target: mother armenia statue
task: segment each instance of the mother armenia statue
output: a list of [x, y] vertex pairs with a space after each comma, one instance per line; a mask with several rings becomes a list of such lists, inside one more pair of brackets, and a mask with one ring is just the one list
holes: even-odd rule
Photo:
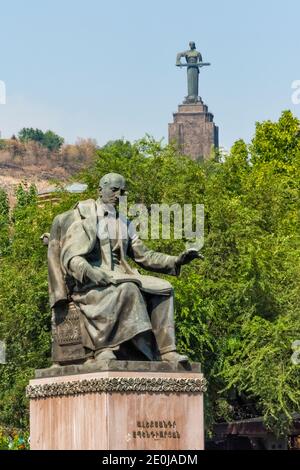
[[131, 223], [122, 215], [118, 213], [119, 198], [125, 194], [126, 184], [124, 177], [112, 172], [102, 177], [99, 184], [100, 196], [96, 201], [91, 199], [78, 203], [75, 208], [57, 216], [54, 220], [49, 240], [48, 255], [50, 302], [52, 310], [52, 324], [53, 338], [52, 357], [55, 364], [75, 363], [79, 361], [96, 362], [114, 359], [149, 360], [159, 360], [178, 363], [188, 361], [187, 357], [177, 352], [175, 339], [173, 290], [170, 283], [157, 277], [141, 275], [127, 263], [127, 257], [131, 258], [136, 264], [147, 270], [173, 275], [179, 275], [180, 267], [201, 256], [197, 251], [188, 250], [177, 256], [171, 256], [148, 249], [133, 229]]

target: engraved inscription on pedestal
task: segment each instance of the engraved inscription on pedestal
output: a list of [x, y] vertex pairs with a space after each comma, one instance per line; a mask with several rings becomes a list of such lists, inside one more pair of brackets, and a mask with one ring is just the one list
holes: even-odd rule
[[168, 439], [166, 438], [180, 439], [181, 436], [179, 431], [177, 429], [176, 421], [171, 422], [166, 420], [155, 421], [151, 420], [151, 421], [144, 420], [142, 421], [137, 421], [136, 425], [137, 427], [133, 432], [132, 430], [132, 435], [133, 439]]

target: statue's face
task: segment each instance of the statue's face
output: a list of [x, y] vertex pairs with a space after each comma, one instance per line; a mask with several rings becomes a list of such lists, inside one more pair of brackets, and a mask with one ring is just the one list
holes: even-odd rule
[[195, 47], [195, 42], [191, 41], [189, 44], [189, 45], [192, 50], [195, 49], [196, 45]]
[[101, 200], [104, 204], [108, 204], [114, 207], [118, 206], [120, 196], [124, 196], [126, 193], [125, 181], [124, 178], [116, 175], [115, 177], [111, 177], [106, 183], [99, 187]]

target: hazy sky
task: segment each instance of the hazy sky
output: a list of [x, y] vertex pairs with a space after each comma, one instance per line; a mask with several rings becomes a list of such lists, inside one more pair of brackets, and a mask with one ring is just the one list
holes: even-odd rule
[[1, 28], [0, 80], [6, 83], [7, 103], [0, 105], [0, 128], [3, 136], [7, 138], [24, 126], [37, 127], [45, 130], [49, 128], [63, 136], [69, 142], [74, 142], [77, 137], [94, 137], [100, 145], [109, 140], [123, 137], [133, 141], [148, 133], [159, 139], [163, 137], [167, 140], [167, 128], [173, 113], [186, 94], [186, 71], [175, 67], [176, 53], [188, 48], [188, 41], [194, 40], [205, 61], [211, 62], [212, 66], [202, 70], [200, 77], [200, 94], [214, 116], [220, 131], [220, 144], [229, 148], [238, 137], [250, 141], [256, 121], [278, 118], [282, 110], [290, 109], [300, 117], [300, 105], [293, 105], [291, 83], [300, 78], [299, 56], [300, 52], [300, 0], [216, 0], [212, 1], [192, 0], [188, 2], [177, 0], [84, 0], [11, 0], [0, 2]]

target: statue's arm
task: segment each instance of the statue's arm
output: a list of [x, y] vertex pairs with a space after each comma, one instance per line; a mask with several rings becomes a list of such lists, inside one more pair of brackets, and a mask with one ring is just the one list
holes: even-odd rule
[[181, 266], [189, 263], [195, 259], [204, 259], [203, 255], [196, 250], [189, 249], [176, 256], [169, 255], [149, 249], [141, 240], [134, 229], [133, 225], [130, 222], [128, 226], [129, 243], [127, 253], [127, 255], [133, 259], [138, 265], [147, 270], [177, 276], [180, 274]]
[[181, 63], [181, 58], [186, 56], [186, 52], [181, 52], [177, 54], [176, 59], [176, 65], [180, 65]]
[[72, 277], [81, 283], [83, 283], [85, 279], [86, 280], [88, 271], [90, 266], [88, 262], [81, 256], [74, 256], [69, 263], [67, 271]]
[[128, 251], [127, 253], [129, 257], [135, 261], [138, 265], [147, 270], [176, 276], [180, 274], [180, 268], [177, 264], [178, 257], [169, 255], [149, 249], [142, 241], [139, 237], [136, 237], [130, 241]]

